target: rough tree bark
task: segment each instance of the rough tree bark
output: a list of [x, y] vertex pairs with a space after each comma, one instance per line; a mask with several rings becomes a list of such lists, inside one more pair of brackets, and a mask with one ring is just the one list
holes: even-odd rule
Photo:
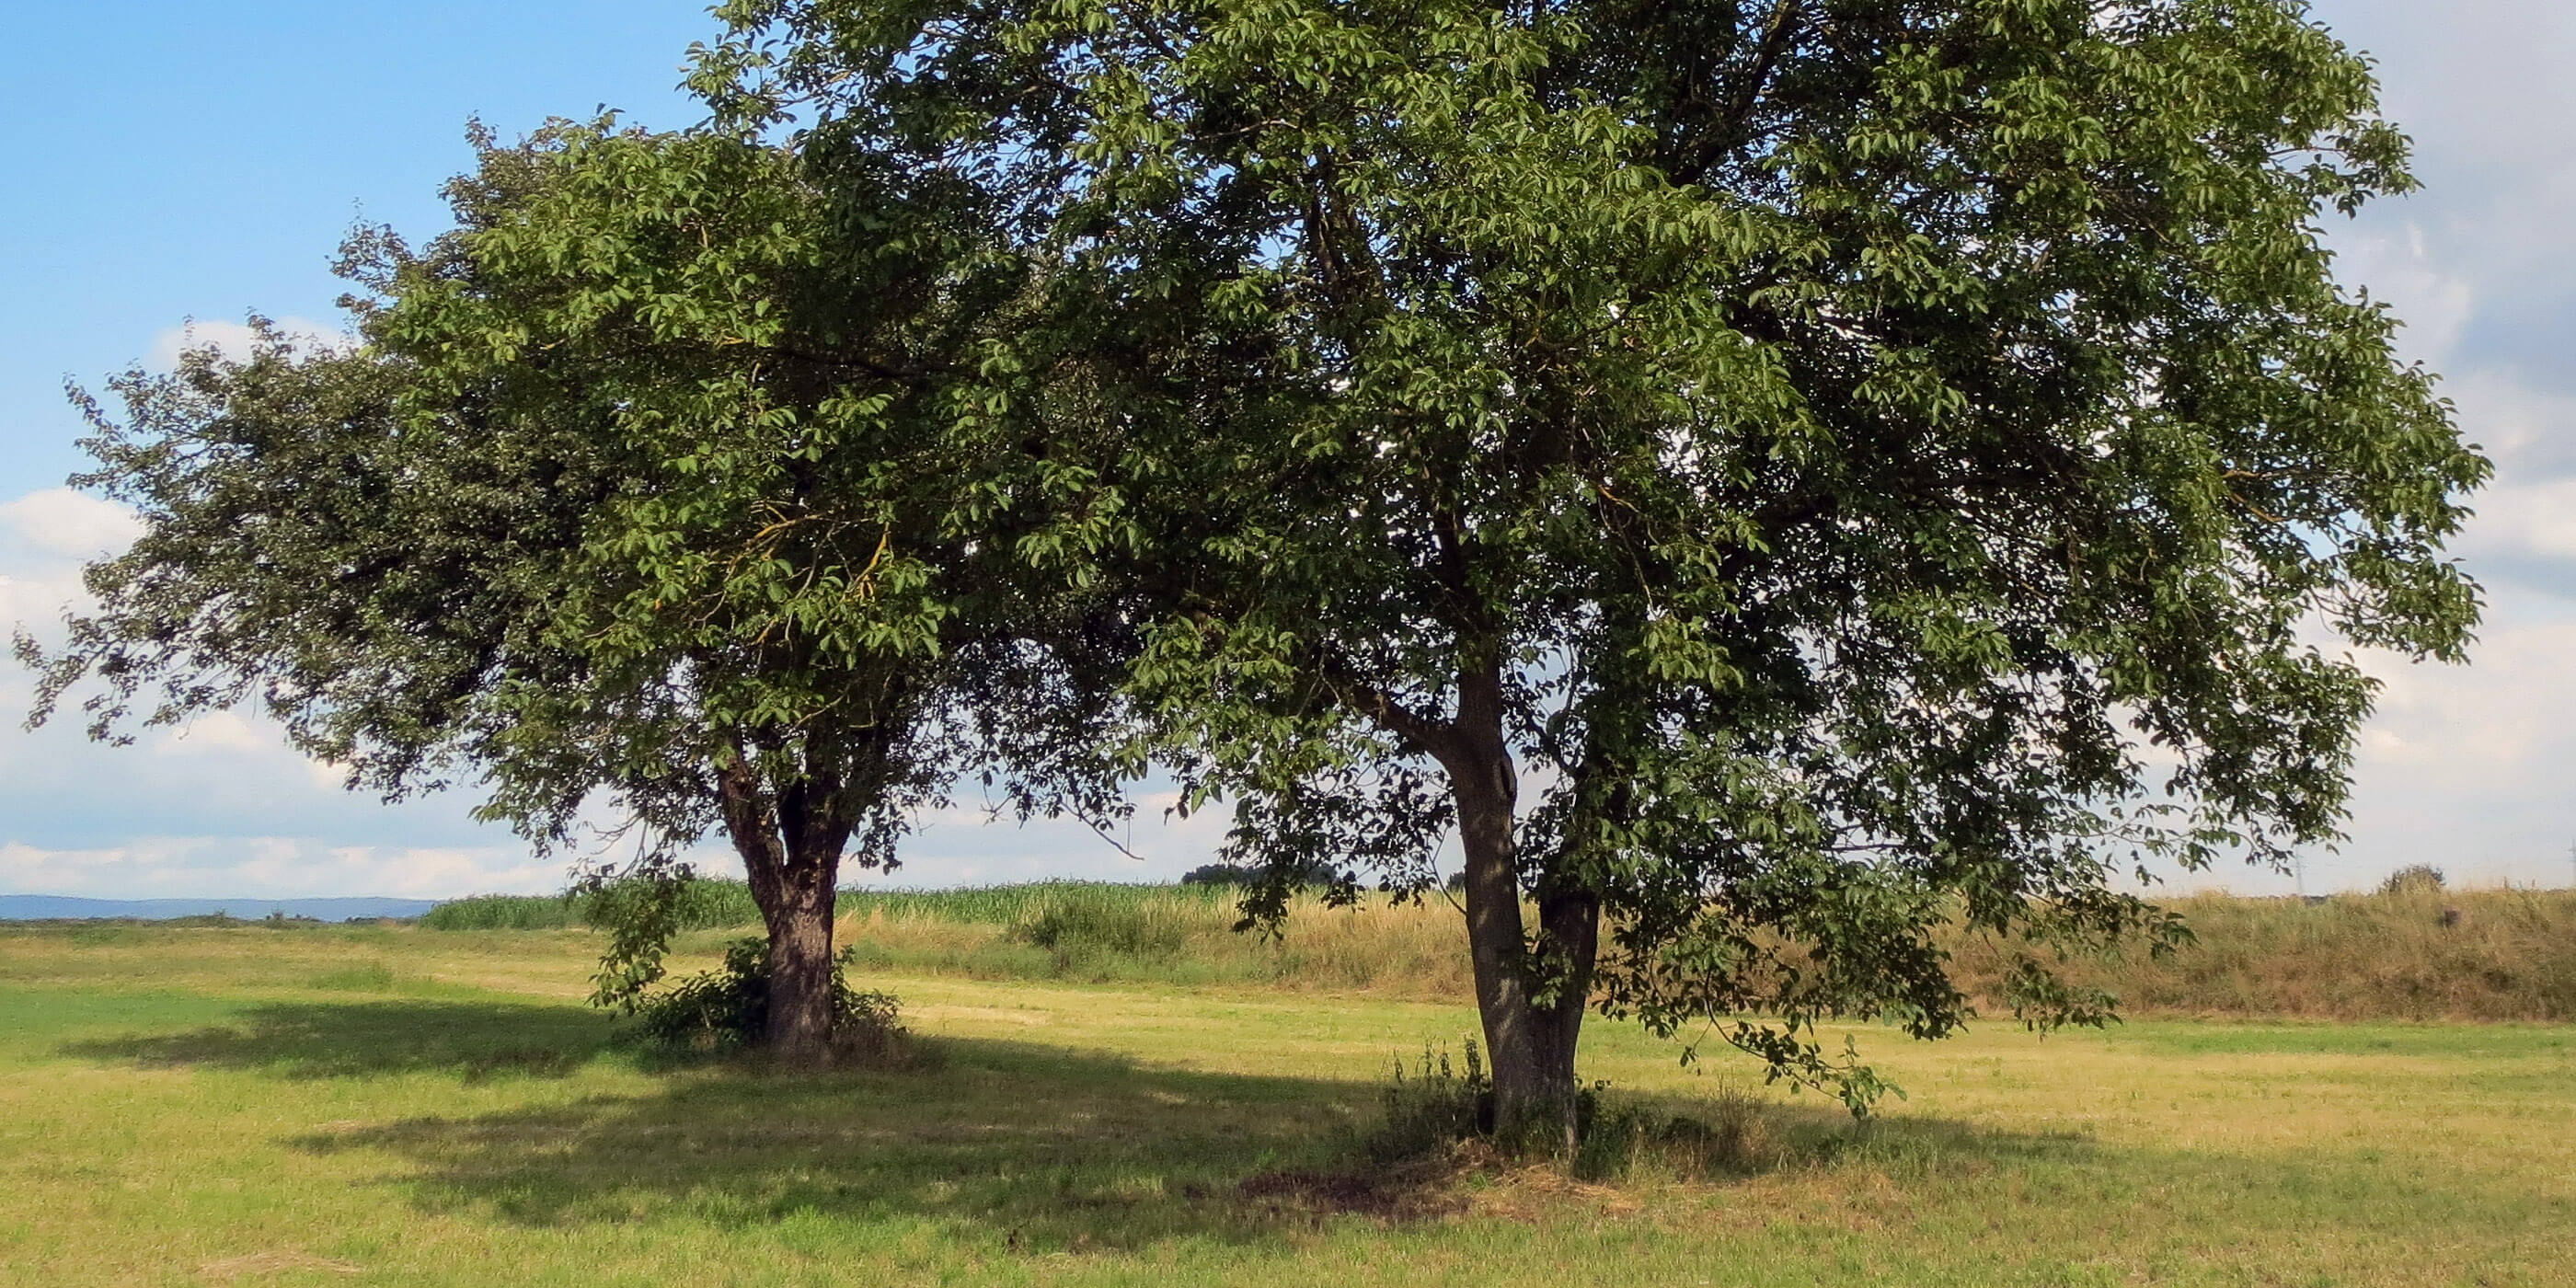
[[763, 918], [769, 944], [768, 1016], [764, 1044], [782, 1060], [817, 1063], [828, 1056], [833, 1036], [833, 945], [838, 864], [856, 822], [847, 794], [836, 780], [812, 776], [773, 793], [767, 790], [747, 758], [737, 751], [731, 764], [718, 774], [724, 825], [744, 863], [749, 888]]

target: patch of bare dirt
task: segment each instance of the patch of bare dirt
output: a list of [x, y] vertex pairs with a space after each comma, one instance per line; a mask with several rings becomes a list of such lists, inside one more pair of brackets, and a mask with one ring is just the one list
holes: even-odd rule
[[1436, 1219], [1463, 1212], [1468, 1204], [1447, 1188], [1455, 1172], [1444, 1168], [1371, 1173], [1291, 1169], [1264, 1173], [1247, 1178], [1237, 1186], [1238, 1197], [1270, 1214], [1359, 1215], [1394, 1224]]
[[318, 1257], [294, 1251], [272, 1250], [209, 1261], [199, 1267], [199, 1274], [211, 1279], [231, 1280], [250, 1275], [272, 1275], [289, 1271], [320, 1271], [350, 1275], [363, 1273], [363, 1267], [344, 1261]]

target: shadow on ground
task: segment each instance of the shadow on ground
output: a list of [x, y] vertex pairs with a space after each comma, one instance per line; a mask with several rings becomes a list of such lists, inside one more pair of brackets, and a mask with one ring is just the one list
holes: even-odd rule
[[462, 1119], [427, 1117], [301, 1142], [316, 1150], [389, 1150], [416, 1164], [415, 1196], [431, 1209], [479, 1211], [520, 1223], [550, 1224], [680, 1217], [732, 1228], [811, 1215], [874, 1221], [924, 1222], [1014, 1249], [1133, 1247], [1181, 1236], [1249, 1238], [1347, 1213], [1398, 1221], [1434, 1217], [1452, 1207], [1436, 1170], [1366, 1175], [1354, 1169], [1348, 1143], [1376, 1093], [1365, 1085], [1141, 1068], [1116, 1056], [1022, 1043], [953, 1039], [939, 1043], [940, 1067], [922, 1072], [797, 1074], [705, 1069], [673, 1075], [663, 1091]]
[[605, 1014], [561, 1005], [425, 1001], [384, 1001], [344, 1003], [275, 1003], [248, 1007], [236, 1023], [176, 1033], [74, 1042], [61, 1049], [67, 1055], [169, 1068], [200, 1066], [260, 1070], [295, 1080], [446, 1071], [474, 1081], [505, 1075], [564, 1077], [609, 1049], [613, 1024]]
[[[1136, 1248], [1183, 1237], [1238, 1242], [1276, 1239], [1338, 1217], [1400, 1223], [1439, 1219], [1469, 1208], [1473, 1159], [1384, 1168], [1365, 1164], [1360, 1142], [1382, 1103], [1377, 1084], [1156, 1069], [1107, 1053], [1000, 1040], [945, 1038], [931, 1043], [934, 1061], [919, 1070], [794, 1073], [726, 1063], [663, 1068], [646, 1094], [604, 1094], [471, 1116], [423, 1116], [308, 1135], [292, 1143], [312, 1153], [370, 1152], [403, 1160], [389, 1181], [423, 1209], [537, 1226], [670, 1220], [737, 1229], [813, 1216], [851, 1224], [922, 1228], [991, 1253]], [[470, 1081], [506, 1074], [560, 1078], [613, 1053], [610, 1023], [592, 1011], [562, 1006], [387, 1001], [259, 1006], [234, 1027], [70, 1045], [66, 1054], [167, 1066], [219, 1066], [302, 1079], [446, 1071]], [[1775, 1166], [1798, 1166], [1859, 1151], [1908, 1171], [1985, 1170], [2011, 1158], [2084, 1152], [2082, 1141], [1985, 1133], [1942, 1122], [1879, 1123], [1862, 1132], [1820, 1107], [1770, 1112], [1785, 1149]]]

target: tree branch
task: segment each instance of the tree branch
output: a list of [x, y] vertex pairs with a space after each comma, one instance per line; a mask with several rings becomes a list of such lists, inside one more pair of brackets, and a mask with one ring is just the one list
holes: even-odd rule
[[1805, 0], [1780, 0], [1735, 94], [1716, 117], [1702, 147], [1685, 163], [1674, 167], [1672, 177], [1678, 183], [1696, 183], [1718, 160], [1727, 149], [1739, 143], [1778, 65], [1802, 27]]
[[1348, 667], [1328, 660], [1317, 667], [1317, 677], [1339, 705], [1362, 716], [1411, 745], [1413, 749], [1451, 766], [1463, 750], [1463, 741], [1453, 723], [1421, 714], [1381, 687], [1358, 678]]

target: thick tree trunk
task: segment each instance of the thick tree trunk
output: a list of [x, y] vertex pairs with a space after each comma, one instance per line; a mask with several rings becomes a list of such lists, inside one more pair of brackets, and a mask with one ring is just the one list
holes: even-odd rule
[[833, 945], [838, 863], [855, 821], [837, 784], [812, 779], [771, 794], [739, 751], [733, 764], [719, 771], [719, 793], [725, 826], [745, 864], [748, 886], [764, 920], [770, 949], [765, 1046], [781, 1059], [815, 1063], [828, 1056], [833, 1035]]
[[767, 1046], [783, 1060], [814, 1062], [827, 1057], [833, 1036], [834, 917], [839, 846], [837, 841], [828, 852], [793, 854], [781, 875], [781, 898], [776, 912], [763, 911], [770, 937]]

